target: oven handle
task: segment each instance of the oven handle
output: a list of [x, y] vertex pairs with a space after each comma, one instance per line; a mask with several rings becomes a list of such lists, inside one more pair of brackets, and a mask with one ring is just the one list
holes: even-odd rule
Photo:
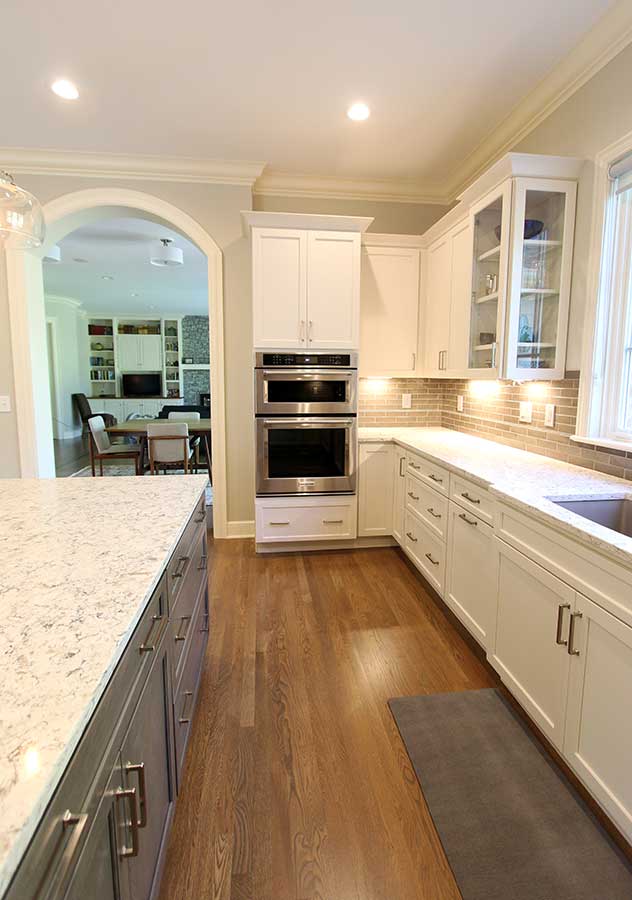
[[300, 425], [306, 427], [336, 426], [345, 427], [353, 426], [356, 422], [356, 418], [347, 418], [343, 417], [331, 418], [326, 418], [319, 416], [314, 416], [310, 417], [274, 418], [260, 420], [264, 426], [268, 427], [278, 425]]
[[357, 370], [341, 369], [318, 369], [314, 368], [306, 369], [289, 369], [260, 370], [265, 377], [269, 377], [276, 376], [284, 380], [288, 380], [289, 375], [292, 379], [299, 378], [306, 378], [310, 380], [315, 380], [324, 377], [334, 379], [351, 379], [357, 376]]

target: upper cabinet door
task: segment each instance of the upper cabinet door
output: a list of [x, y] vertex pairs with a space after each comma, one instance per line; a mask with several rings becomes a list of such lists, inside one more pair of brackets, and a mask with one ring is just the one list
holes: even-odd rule
[[307, 288], [307, 347], [314, 349], [357, 349], [359, 342], [360, 258], [360, 233], [324, 231], [309, 231], [307, 235], [308, 243]]
[[518, 178], [515, 180], [512, 230], [511, 283], [507, 327], [505, 376], [514, 379], [556, 379], [564, 377], [575, 212], [576, 182]]
[[424, 308], [422, 318], [422, 326], [424, 353], [424, 372], [429, 376], [441, 377], [446, 375], [449, 340], [451, 289], [451, 267], [452, 263], [450, 234], [446, 234], [428, 248], [426, 256], [426, 276]]
[[360, 366], [361, 374], [367, 376], [409, 376], [415, 373], [417, 365], [419, 303], [420, 259], [420, 249], [407, 247], [363, 245], [361, 258]]
[[141, 364], [138, 335], [134, 334], [119, 334], [117, 337], [117, 364], [119, 369], [123, 372], [135, 372], [140, 370]]
[[466, 376], [468, 365], [469, 315], [471, 296], [472, 273], [471, 260], [472, 232], [470, 220], [467, 219], [450, 231], [451, 249], [451, 286], [447, 365], [451, 377]]
[[507, 289], [507, 268], [510, 234], [511, 184], [509, 179], [500, 190], [488, 195], [473, 207], [471, 214], [472, 244], [473, 248], [469, 326], [468, 375], [498, 377], [502, 363], [504, 313]]
[[161, 335], [138, 335], [137, 338], [139, 344], [140, 352], [141, 369], [144, 371], [157, 371], [162, 369], [162, 348], [161, 343], [162, 339]]
[[304, 347], [307, 343], [307, 232], [302, 230], [254, 228], [252, 233], [253, 247], [253, 309], [254, 344], [255, 348], [268, 348], [289, 349]]

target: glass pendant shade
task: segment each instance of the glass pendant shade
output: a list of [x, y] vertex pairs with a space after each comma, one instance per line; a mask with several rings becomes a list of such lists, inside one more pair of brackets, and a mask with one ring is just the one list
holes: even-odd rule
[[0, 240], [5, 240], [11, 247], [36, 247], [42, 244], [45, 234], [45, 226], [43, 214], [40, 204], [32, 194], [16, 185], [11, 175], [0, 170]]

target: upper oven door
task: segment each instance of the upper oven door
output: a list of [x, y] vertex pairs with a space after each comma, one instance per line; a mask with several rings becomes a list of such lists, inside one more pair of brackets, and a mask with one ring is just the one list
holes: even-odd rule
[[315, 369], [303, 368], [271, 369], [257, 368], [256, 373], [255, 403], [257, 415], [311, 415], [354, 414], [356, 410], [357, 369]]

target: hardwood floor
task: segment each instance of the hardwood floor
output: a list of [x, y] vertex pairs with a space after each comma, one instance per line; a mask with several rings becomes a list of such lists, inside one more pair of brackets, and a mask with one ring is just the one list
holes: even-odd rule
[[164, 872], [161, 900], [429, 900], [455, 900], [460, 897], [386, 701], [393, 696], [480, 688], [492, 685], [489, 674], [428, 594], [399, 551], [390, 549], [255, 557], [252, 541], [219, 541], [211, 549], [211, 635], [193, 732]]
[[54, 448], [56, 477], [68, 477], [86, 466], [90, 464], [88, 441], [87, 436], [61, 440], [55, 439], [53, 442]]

